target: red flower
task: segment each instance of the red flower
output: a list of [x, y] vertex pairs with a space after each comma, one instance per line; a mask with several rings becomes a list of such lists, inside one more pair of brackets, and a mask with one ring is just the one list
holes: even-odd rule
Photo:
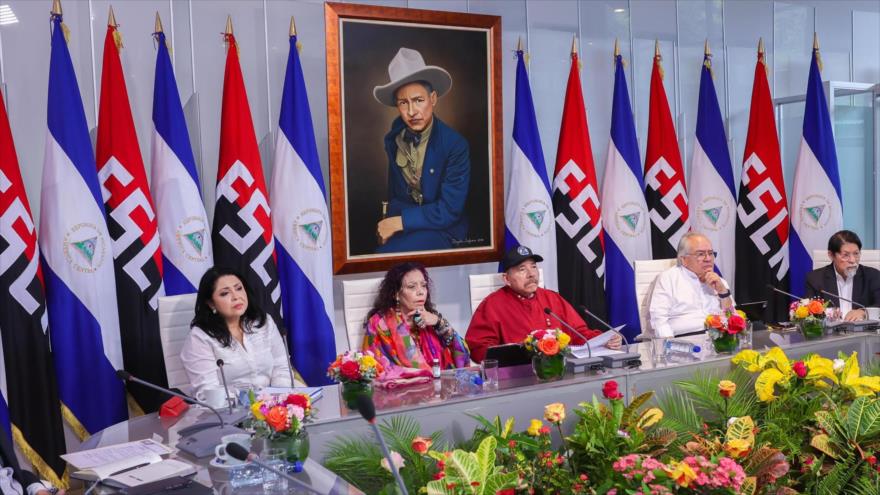
[[798, 377], [803, 379], [807, 374], [807, 369], [805, 363], [802, 361], [797, 361], [792, 365], [792, 369]]
[[515, 490], [512, 488], [496, 491], [495, 495], [515, 495]]
[[536, 332], [535, 332], [533, 336], [536, 340], [541, 340], [545, 336], [546, 332], [545, 330], [540, 330]]
[[549, 427], [545, 425], [546, 426], [541, 427], [539, 431], [542, 434], [548, 434], [550, 433], [550, 429]]
[[289, 394], [285, 400], [284, 405], [292, 405], [297, 406], [305, 410], [309, 409], [309, 398], [302, 394]]
[[434, 480], [439, 480], [445, 477], [445, 473], [442, 471], [439, 472], [434, 474], [433, 477]]
[[877, 459], [875, 455], [871, 455], [866, 459], [869, 464], [873, 466], [874, 465], [877, 463]]
[[348, 380], [355, 381], [361, 378], [360, 372], [360, 368], [357, 362], [352, 361], [348, 361], [343, 363], [340, 369], [340, 373], [342, 377]]
[[603, 385], [603, 394], [606, 399], [613, 400], [618, 400], [623, 398], [623, 395], [619, 392], [618, 388], [618, 384], [615, 380], [610, 380]]
[[745, 329], [746, 323], [745, 319], [739, 315], [735, 314], [728, 317], [728, 326], [731, 333], [738, 333]]
[[514, 449], [516, 445], [516, 441], [514, 440], [510, 440], [508, 443], [509, 448]]

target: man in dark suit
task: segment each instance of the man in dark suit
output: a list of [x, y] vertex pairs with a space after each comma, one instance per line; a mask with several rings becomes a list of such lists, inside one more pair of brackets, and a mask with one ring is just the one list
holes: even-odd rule
[[[828, 243], [828, 254], [831, 264], [825, 267], [814, 270], [807, 275], [805, 295], [809, 298], [820, 298], [830, 300], [831, 304], [841, 308], [845, 321], [855, 321], [867, 318], [866, 311], [859, 306], [875, 307], [880, 306], [880, 271], [873, 268], [859, 265], [862, 243], [856, 234], [846, 229], [832, 235]], [[854, 301], [859, 304], [855, 305], [845, 299]]]
[[426, 65], [420, 53], [408, 48], [401, 48], [388, 67], [391, 82], [374, 88], [374, 96], [380, 103], [398, 108], [399, 116], [392, 123], [390, 131], [383, 140], [389, 164], [388, 185], [388, 208], [385, 216], [377, 225], [377, 235], [379, 239], [378, 253], [448, 249], [467, 237], [468, 224], [464, 209], [469, 187], [470, 171], [469, 145], [463, 137], [433, 114], [437, 100], [451, 89], [452, 81], [450, 75], [440, 67]]
[[[0, 429], [0, 493], [5, 494], [49, 495], [57, 492], [53, 489], [48, 488], [45, 484], [31, 472], [21, 469], [15, 454], [12, 443], [5, 432]], [[64, 491], [57, 491], [58, 494], [63, 495]]]

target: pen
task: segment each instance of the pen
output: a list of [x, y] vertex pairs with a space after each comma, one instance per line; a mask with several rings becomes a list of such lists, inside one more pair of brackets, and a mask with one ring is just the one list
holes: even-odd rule
[[127, 468], [110, 474], [109, 477], [115, 476], [123, 473], [137, 469], [143, 467], [148, 466], [152, 463], [147, 462], [145, 463], [144, 463]]

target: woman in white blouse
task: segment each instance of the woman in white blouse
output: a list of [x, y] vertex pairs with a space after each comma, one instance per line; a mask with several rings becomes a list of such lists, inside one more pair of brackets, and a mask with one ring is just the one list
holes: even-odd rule
[[234, 271], [226, 268], [213, 267], [206, 272], [200, 282], [190, 334], [182, 349], [180, 356], [193, 389], [193, 394], [210, 389], [224, 389], [216, 360], [222, 359], [224, 363], [224, 372], [230, 388], [238, 390], [257, 389], [268, 386], [279, 387], [291, 387], [291, 372], [281, 333], [273, 320], [256, 304], [248, 304], [253, 299], [252, 292], [245, 280]]

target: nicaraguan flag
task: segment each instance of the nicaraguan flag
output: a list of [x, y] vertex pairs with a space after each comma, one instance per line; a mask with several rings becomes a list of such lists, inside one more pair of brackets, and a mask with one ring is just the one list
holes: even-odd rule
[[636, 296], [633, 261], [652, 258], [651, 234], [640, 163], [637, 139], [621, 55], [615, 54], [615, 76], [612, 109], [611, 138], [609, 142], [601, 196], [602, 210], [602, 223], [605, 233], [606, 295], [610, 324], [616, 326], [625, 324], [624, 335], [630, 340], [641, 332]]
[[794, 294], [803, 294], [806, 288], [806, 276], [813, 268], [811, 252], [816, 249], [825, 249], [831, 235], [843, 228], [841, 185], [833, 133], [825, 94], [821, 79], [818, 43], [814, 43], [807, 88], [803, 126], [803, 135], [798, 156], [789, 211], [792, 225], [789, 247], [790, 251], [791, 289]]
[[199, 178], [194, 159], [177, 85], [163, 32], [156, 32], [155, 36], [158, 47], [155, 73], [152, 117], [154, 126], [151, 143], [151, 188], [155, 204], [163, 258], [163, 278], [166, 295], [195, 293], [202, 275], [213, 265], [210, 229], [201, 195]]
[[294, 366], [309, 386], [329, 384], [325, 369], [336, 357], [335, 338], [332, 319], [333, 311], [331, 231], [326, 201], [326, 193], [317, 150], [305, 85], [294, 33], [289, 40], [290, 48], [284, 83], [271, 182], [270, 201], [283, 312]]
[[509, 186], [505, 200], [505, 250], [522, 244], [543, 257], [543, 276], [545, 288], [557, 290], [556, 244], [555, 239], [556, 230], [552, 205], [550, 184], [545, 164], [536, 121], [535, 112], [522, 50], [517, 50], [515, 110], [511, 156], [511, 172]]
[[689, 201], [691, 225], [693, 230], [707, 237], [718, 254], [715, 260], [715, 268], [733, 289], [735, 261], [736, 197], [733, 172], [721, 113], [711, 71], [711, 54], [707, 53], [704, 58], [701, 74], [696, 127], [696, 137], [691, 167]]
[[68, 409], [64, 415], [81, 438], [126, 419], [127, 413], [123, 384], [114, 373], [123, 366], [120, 338], [112, 245], [105, 218], [102, 195], [85, 115], [73, 66], [63, 32], [61, 15], [53, 15], [47, 117], [48, 129], [43, 170], [39, 238], [53, 351], [62, 406]]

